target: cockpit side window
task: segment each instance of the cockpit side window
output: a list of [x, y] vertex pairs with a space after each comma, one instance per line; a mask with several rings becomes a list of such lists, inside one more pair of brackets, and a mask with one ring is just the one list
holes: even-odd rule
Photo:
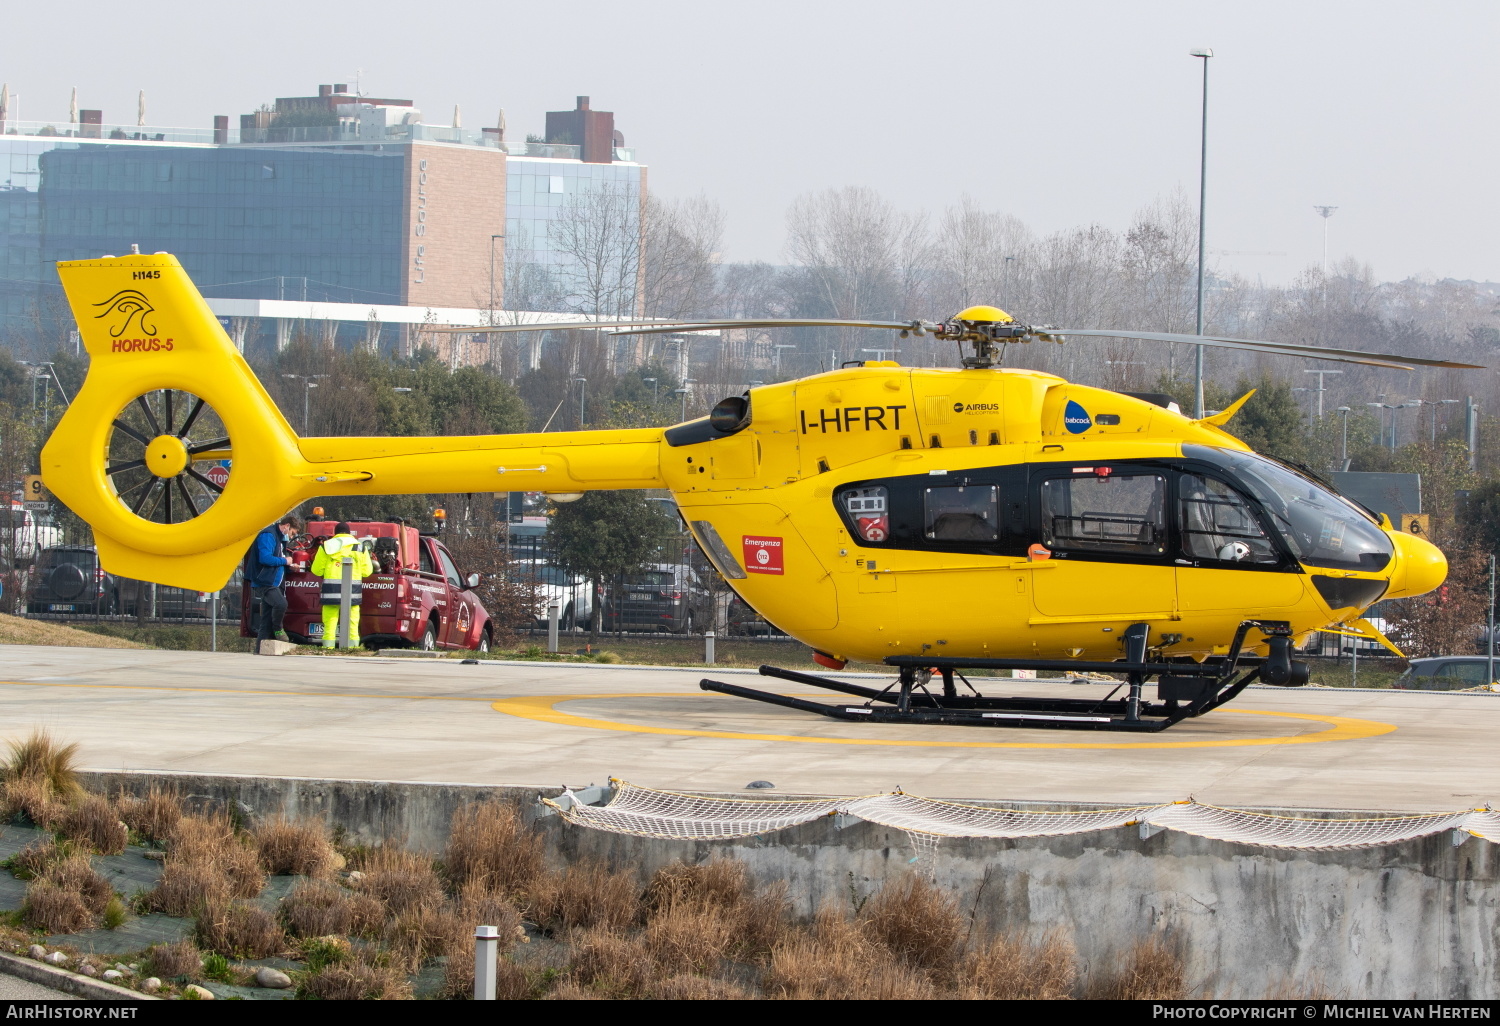
[[1377, 572], [1389, 563], [1395, 549], [1387, 534], [1362, 511], [1323, 484], [1260, 455], [1200, 446], [1184, 446], [1184, 456], [1205, 460], [1225, 469], [1259, 503], [1267, 518], [1300, 562], [1309, 566]]
[[1180, 517], [1179, 525], [1184, 555], [1192, 559], [1255, 564], [1276, 564], [1279, 560], [1275, 545], [1261, 524], [1247, 499], [1222, 481], [1201, 474], [1183, 474], [1179, 479]]
[[1074, 551], [1159, 556], [1167, 552], [1166, 478], [1158, 474], [1108, 474], [1109, 468], [1078, 468], [1069, 476], [1044, 479], [1041, 486], [1042, 540], [1050, 548]]

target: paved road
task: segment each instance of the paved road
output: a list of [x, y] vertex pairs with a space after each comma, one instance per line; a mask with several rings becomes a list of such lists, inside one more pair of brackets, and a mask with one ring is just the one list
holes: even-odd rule
[[16, 977], [0, 973], [0, 1000], [14, 1000], [73, 1001], [80, 1000], [74, 995], [53, 989]]
[[[733, 790], [762, 778], [787, 791], [852, 794], [894, 789], [940, 797], [1148, 802], [1188, 798], [1223, 804], [1406, 810], [1459, 809], [1500, 799], [1500, 764], [1495, 757], [1500, 695], [1252, 689], [1226, 709], [1152, 736], [1003, 729], [881, 726], [845, 723], [701, 691], [696, 686], [704, 671], [566, 664], [481, 664], [389, 658], [258, 657], [234, 654], [0, 646], [0, 738], [14, 738], [39, 725], [81, 745], [81, 764], [96, 769], [155, 769], [276, 775], [522, 784], [590, 784], [615, 776], [649, 787]], [[810, 694], [812, 689], [723, 670], [715, 677], [788, 693]]]

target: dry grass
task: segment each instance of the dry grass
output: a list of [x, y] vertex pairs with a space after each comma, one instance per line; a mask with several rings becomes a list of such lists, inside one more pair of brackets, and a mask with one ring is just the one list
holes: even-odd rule
[[164, 789], [154, 783], [144, 796], [135, 796], [122, 790], [116, 800], [116, 808], [120, 817], [132, 831], [151, 841], [164, 842], [171, 838], [183, 815], [180, 800], [175, 790]]
[[1119, 969], [1115, 972], [1089, 982], [1087, 996], [1094, 999], [1117, 1000], [1179, 1000], [1189, 997], [1185, 977], [1185, 964], [1180, 954], [1158, 936], [1137, 941], [1126, 955]]
[[58, 820], [57, 827], [62, 834], [87, 850], [103, 855], [121, 854], [125, 849], [128, 838], [128, 829], [108, 800], [98, 795], [82, 794]]
[[613, 930], [621, 930], [635, 923], [641, 914], [640, 890], [633, 874], [627, 871], [611, 872], [602, 862], [589, 860], [569, 866], [562, 873], [545, 876], [535, 882], [529, 894], [529, 912], [536, 923], [555, 931], [571, 928], [602, 927]]
[[364, 876], [357, 886], [361, 892], [378, 899], [396, 916], [420, 907], [441, 905], [444, 899], [442, 886], [429, 857], [413, 853], [394, 845], [383, 845], [365, 853], [360, 866]]
[[861, 917], [867, 935], [883, 945], [904, 964], [926, 970], [950, 965], [965, 931], [966, 922], [959, 912], [955, 902], [921, 877], [913, 875], [884, 887], [864, 905]]
[[863, 926], [833, 906], [826, 906], [817, 913], [811, 931], [792, 934], [771, 952], [770, 963], [761, 983], [767, 995], [776, 998], [854, 1000], [875, 999], [898, 1000], [931, 999], [939, 993], [925, 973], [902, 964], [887, 947], [868, 938]]
[[237, 833], [231, 820], [223, 813], [204, 816], [183, 816], [174, 828], [169, 842], [166, 863], [169, 870], [174, 866], [207, 867], [219, 873], [225, 879], [231, 897], [250, 898], [259, 894], [264, 885], [265, 877], [256, 850]]
[[108, 881], [91, 867], [89, 858], [81, 853], [73, 853], [62, 858], [47, 868], [38, 880], [50, 883], [62, 889], [78, 894], [84, 905], [92, 913], [101, 915], [115, 894]]
[[310, 819], [288, 820], [283, 817], [277, 817], [255, 827], [252, 832], [262, 865], [271, 875], [296, 875], [319, 876], [338, 868], [342, 861], [328, 838], [326, 825], [320, 821]]
[[21, 819], [43, 829], [50, 829], [65, 810], [64, 802], [59, 801], [46, 781], [39, 778], [21, 778], [2, 781], [0, 785], [0, 810], [5, 820]]
[[460, 810], [453, 818], [450, 839], [442, 859], [447, 878], [456, 890], [478, 881], [507, 895], [525, 890], [543, 874], [543, 838], [524, 826], [519, 810], [509, 803], [490, 802], [470, 806]]
[[146, 968], [150, 974], [165, 979], [189, 977], [195, 977], [202, 972], [202, 955], [198, 948], [189, 940], [183, 940], [169, 944], [158, 944], [150, 946], [146, 953]]
[[727, 981], [688, 975], [677, 975], [653, 984], [650, 997], [660, 1000], [747, 1000], [757, 996], [739, 984]]
[[667, 972], [688, 973], [704, 973], [715, 969], [736, 940], [738, 920], [715, 907], [682, 902], [652, 915], [641, 935], [641, 941], [650, 957]]
[[261, 958], [276, 954], [286, 947], [285, 934], [273, 915], [258, 906], [236, 901], [225, 901], [206, 905], [197, 915], [197, 933], [199, 943], [206, 949], [228, 956], [247, 958]]
[[293, 935], [306, 938], [337, 934], [348, 934], [354, 932], [354, 911], [350, 893], [333, 882], [325, 880], [313, 880], [301, 884], [282, 901], [279, 911], [282, 921]]
[[412, 998], [412, 989], [403, 972], [396, 968], [372, 964], [366, 961], [347, 961], [326, 965], [307, 975], [298, 987], [298, 996], [326, 1000], [398, 1000]]
[[72, 851], [68, 844], [60, 846], [51, 840], [34, 842], [7, 860], [12, 874], [21, 879], [29, 880], [41, 875], [48, 868], [64, 858]]
[[453, 905], [446, 904], [418, 904], [394, 916], [386, 926], [384, 941], [393, 959], [413, 972], [427, 960], [445, 953], [468, 950], [472, 955], [473, 945], [472, 930], [467, 930]]
[[572, 980], [590, 989], [594, 995], [621, 999], [644, 997], [657, 974], [656, 963], [639, 937], [629, 937], [606, 927], [594, 927], [569, 933], [567, 939], [571, 952], [570, 972]]
[[[494, 926], [500, 938], [497, 947], [500, 956], [498, 972], [514, 971], [521, 974], [521, 981], [511, 981], [529, 994], [530, 987], [520, 969], [503, 958], [505, 951], [516, 943], [525, 941], [526, 937], [521, 915], [512, 900], [485, 887], [482, 881], [474, 881], [464, 887], [458, 899], [456, 913], [459, 926], [443, 954], [447, 955], [445, 970], [444, 995], [458, 999], [472, 994], [474, 985], [474, 932], [479, 925]], [[504, 988], [497, 975], [497, 991]]]
[[150, 646], [122, 639], [99, 635], [54, 623], [23, 618], [6, 614], [0, 614], [0, 644], [41, 645], [68, 647], [112, 648], [125, 649], [146, 649]]
[[74, 764], [78, 754], [78, 743], [59, 745], [47, 730], [36, 729], [24, 739], [8, 742], [9, 756], [4, 767], [3, 778], [8, 781], [29, 779], [45, 781], [55, 796], [66, 799], [77, 795], [82, 791], [76, 779], [76, 768]]
[[33, 929], [50, 934], [66, 934], [88, 929], [96, 924], [98, 918], [88, 908], [79, 894], [56, 885], [45, 879], [37, 879], [28, 886], [21, 910], [22, 922]]
[[183, 862], [168, 859], [164, 867], [163, 874], [156, 887], [146, 897], [146, 905], [154, 911], [177, 917], [192, 917], [205, 907], [223, 905], [233, 896], [229, 879], [219, 867], [206, 860]]
[[641, 901], [648, 910], [653, 911], [688, 904], [726, 909], [736, 909], [744, 905], [753, 895], [745, 864], [737, 860], [716, 858], [705, 864], [692, 866], [678, 861], [655, 872]]
[[1076, 952], [1070, 941], [1058, 934], [1050, 934], [1038, 944], [1032, 945], [1019, 938], [995, 938], [964, 959], [959, 970], [959, 982], [963, 997], [1008, 1000], [1025, 999], [1057, 1000], [1069, 997], [1078, 977]]

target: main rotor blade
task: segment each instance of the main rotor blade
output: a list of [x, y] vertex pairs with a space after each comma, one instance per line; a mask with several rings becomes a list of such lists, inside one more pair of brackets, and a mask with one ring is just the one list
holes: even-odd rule
[[840, 327], [856, 327], [895, 330], [934, 330], [939, 326], [929, 322], [866, 321], [843, 319], [735, 319], [727, 320], [685, 322], [669, 325], [655, 325], [611, 331], [610, 335], [630, 335], [722, 330], [738, 328]]
[[1049, 334], [1086, 337], [1114, 337], [1201, 345], [1355, 363], [1409, 370], [1417, 366], [1483, 370], [1483, 366], [1457, 362], [1300, 344], [1185, 334], [1092, 329], [1048, 329]]
[[612, 334], [633, 334], [716, 330], [721, 328], [839, 326], [910, 330], [917, 326], [930, 331], [938, 326], [930, 322], [896, 321], [874, 321], [835, 319], [742, 319], [696, 320], [636, 319], [624, 320], [518, 324], [470, 328], [447, 327], [424, 329], [435, 332], [448, 333], [483, 334], [551, 330], [600, 328], [605, 329], [632, 328], [637, 330], [612, 332]]

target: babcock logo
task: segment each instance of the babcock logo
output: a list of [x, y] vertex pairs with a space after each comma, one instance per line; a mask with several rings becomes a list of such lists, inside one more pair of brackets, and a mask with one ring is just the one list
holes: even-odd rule
[[1064, 416], [1064, 423], [1069, 433], [1083, 433], [1091, 427], [1093, 422], [1085, 409], [1075, 401], [1070, 400], [1066, 406]]
[[96, 315], [96, 319], [113, 318], [109, 322], [111, 338], [119, 338], [128, 330], [132, 322], [139, 316], [141, 331], [148, 335], [156, 335], [156, 327], [148, 322], [147, 317], [154, 312], [154, 308], [142, 292], [132, 289], [118, 291], [114, 296], [100, 303], [92, 304], [97, 308], [103, 308], [103, 312]]

